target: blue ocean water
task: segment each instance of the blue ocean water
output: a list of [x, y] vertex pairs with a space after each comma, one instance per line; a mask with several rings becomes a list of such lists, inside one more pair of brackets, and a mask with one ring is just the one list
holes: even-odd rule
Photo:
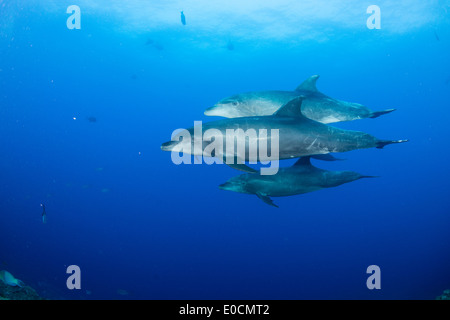
[[[7, 270], [49, 299], [432, 299], [450, 287], [450, 205], [448, 199], [448, 141], [450, 70], [449, 1], [377, 1], [277, 1], [271, 4], [254, 1], [58, 1], [0, 1], [0, 269]], [[218, 185], [241, 173], [223, 165], [173, 165], [170, 154], [159, 149], [176, 128], [190, 128], [194, 122], [220, 119], [204, 116], [203, 111], [225, 97], [242, 92], [260, 90], [292, 90], [311, 75], [319, 74], [318, 89], [331, 97], [361, 103], [376, 111], [394, 107], [397, 111], [379, 118], [332, 124], [337, 127], [364, 131], [383, 139], [409, 139], [409, 143], [337, 154], [347, 161], [313, 163], [327, 170], [351, 170], [381, 178], [360, 180], [334, 188], [291, 197], [273, 198], [280, 208], [270, 207], [255, 196], [219, 190]], [[66, 267], [77, 264], [81, 270], [81, 290], [68, 290]], [[366, 268], [377, 264], [381, 271], [381, 290], [368, 290]], [[367, 6], [377, 4], [381, 10], [381, 29], [367, 29]], [[81, 29], [67, 29], [68, 6], [77, 4], [81, 10]], [[43, 224], [41, 204], [45, 204], [48, 221]], [[281, 166], [292, 166], [293, 161], [283, 160]], [[179, 18], [183, 10], [187, 25]]]

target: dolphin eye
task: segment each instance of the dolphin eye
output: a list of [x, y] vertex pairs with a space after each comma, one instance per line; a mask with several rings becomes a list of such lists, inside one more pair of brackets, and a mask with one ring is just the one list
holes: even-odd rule
[[237, 106], [238, 104], [238, 102], [237, 101], [233, 101], [232, 104], [233, 106]]

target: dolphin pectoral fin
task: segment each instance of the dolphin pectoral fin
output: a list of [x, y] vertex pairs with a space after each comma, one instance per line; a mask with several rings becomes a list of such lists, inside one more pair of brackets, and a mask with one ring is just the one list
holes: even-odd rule
[[229, 164], [224, 161], [224, 163], [228, 165], [230, 167], [234, 169], [242, 171], [248, 173], [257, 173], [258, 171], [244, 164], [240, 164], [232, 163], [234, 164]]
[[380, 140], [376, 142], [376, 148], [381, 149], [385, 147], [387, 145], [397, 143], [402, 143], [410, 141], [407, 139], [403, 139], [405, 140]]
[[301, 112], [301, 106], [305, 96], [299, 96], [289, 101], [280, 107], [273, 115], [275, 116], [286, 117], [305, 118]]
[[269, 205], [274, 207], [279, 208], [272, 200], [269, 196], [261, 194], [262, 193], [256, 193], [256, 194], [258, 197], [259, 198], [265, 203]]
[[372, 112], [370, 116], [368, 117], [371, 118], [376, 118], [382, 115], [390, 113], [396, 110], [397, 109], [386, 109], [388, 110], [378, 111]]
[[233, 159], [232, 163], [227, 163], [227, 156], [223, 154], [219, 155], [215, 155], [218, 157], [222, 159], [223, 163], [234, 169], [248, 173], [257, 173], [258, 171], [246, 165], [241, 159], [236, 157], [237, 156], [231, 156]]

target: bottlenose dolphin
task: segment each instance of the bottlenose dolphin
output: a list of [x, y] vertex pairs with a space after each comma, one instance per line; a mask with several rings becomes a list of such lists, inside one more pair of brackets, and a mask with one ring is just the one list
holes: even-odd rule
[[283, 105], [294, 98], [300, 96], [306, 96], [302, 106], [302, 113], [307, 117], [313, 120], [323, 123], [330, 123], [367, 118], [375, 118], [387, 113], [394, 111], [396, 109], [389, 109], [382, 111], [372, 111], [368, 108], [360, 104], [338, 100], [325, 95], [317, 90], [316, 82], [320, 75], [313, 75], [305, 81], [293, 91], [259, 91], [243, 93], [231, 96], [220, 101], [212, 107], [207, 109], [204, 114], [208, 116], [220, 116], [230, 118], [253, 116], [271, 115]]
[[270, 197], [281, 197], [302, 194], [326, 188], [334, 187], [363, 178], [371, 178], [374, 176], [365, 176], [352, 171], [331, 171], [320, 169], [312, 165], [310, 161], [310, 157], [301, 157], [293, 166], [286, 168], [281, 168], [277, 174], [273, 175], [244, 174], [231, 178], [225, 183], [219, 186], [220, 189], [249, 194], [255, 194], [264, 202], [272, 206], [278, 207]]
[[[297, 97], [287, 103], [271, 116], [244, 117], [229, 119], [223, 119], [203, 124], [199, 127], [195, 126], [181, 131], [172, 137], [173, 140], [162, 144], [161, 149], [165, 151], [175, 151], [200, 156], [223, 158], [234, 157], [237, 161], [231, 164], [225, 163], [236, 169], [248, 172], [256, 172], [244, 164], [242, 160], [248, 160], [250, 148], [260, 148], [262, 143], [266, 143], [267, 149], [266, 155], [257, 152], [257, 161], [264, 162], [273, 161], [272, 142], [272, 135], [258, 136], [251, 140], [247, 139], [244, 149], [234, 148], [230, 150], [218, 150], [207, 147], [211, 142], [204, 140], [204, 133], [210, 129], [220, 133], [220, 137], [215, 137], [215, 141], [221, 138], [222, 146], [226, 145], [227, 130], [235, 131], [239, 129], [245, 132], [249, 130], [259, 131], [264, 130], [272, 132], [278, 130], [278, 155], [277, 160], [296, 158], [306, 156], [348, 151], [373, 147], [382, 148], [388, 144], [405, 142], [409, 140], [380, 140], [371, 135], [364, 132], [340, 129], [309, 119], [302, 114], [301, 109], [303, 97]], [[197, 134], [200, 130], [201, 135]]]

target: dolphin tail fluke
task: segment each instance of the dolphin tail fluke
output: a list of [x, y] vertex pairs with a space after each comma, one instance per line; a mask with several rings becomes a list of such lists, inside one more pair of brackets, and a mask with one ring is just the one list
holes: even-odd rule
[[405, 140], [380, 140], [376, 142], [376, 148], [382, 149], [383, 148], [387, 145], [397, 143], [402, 143], [410, 141], [407, 139], [403, 139]]
[[372, 112], [370, 116], [368, 117], [371, 118], [376, 118], [385, 114], [391, 113], [392, 112], [396, 110], [397, 109], [387, 109], [385, 110]]
[[273, 201], [269, 196], [258, 193], [256, 195], [264, 202], [269, 205], [274, 207], [279, 208]]

